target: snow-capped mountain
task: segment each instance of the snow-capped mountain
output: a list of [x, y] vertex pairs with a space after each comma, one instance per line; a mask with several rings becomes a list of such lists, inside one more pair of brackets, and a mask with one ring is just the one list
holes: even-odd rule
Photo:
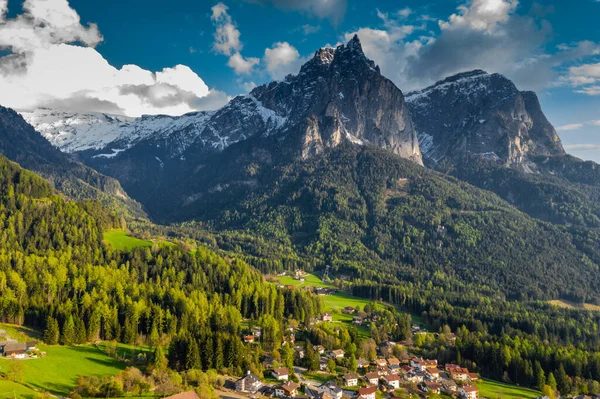
[[[196, 137], [196, 132], [201, 130], [213, 112], [196, 112], [177, 117], [163, 115], [145, 116], [138, 118], [104, 114], [83, 114], [71, 113], [47, 109], [39, 109], [32, 112], [22, 112], [23, 118], [55, 146], [64, 152], [71, 153], [86, 151], [101, 151], [96, 156], [110, 158], [144, 140], [171, 142], [171, 151], [174, 155], [183, 152]], [[108, 148], [112, 151], [102, 151]]]
[[519, 91], [510, 80], [499, 74], [488, 74], [480, 69], [451, 76], [423, 90], [409, 93], [406, 98], [416, 128], [424, 158], [427, 164], [433, 166], [442, 160], [452, 161], [465, 154], [476, 154], [488, 159], [495, 159], [506, 165], [519, 165], [526, 168], [531, 156], [564, 154], [563, 147], [555, 130], [545, 117], [535, 93]]
[[306, 157], [347, 140], [360, 144], [370, 144], [385, 148], [421, 164], [421, 155], [401, 91], [390, 81], [381, 75], [375, 64], [364, 55], [359, 39], [355, 37], [346, 45], [320, 49], [311, 60], [304, 65], [297, 76], [289, 76], [282, 82], [274, 82], [255, 88], [250, 94], [236, 97], [217, 112], [196, 112], [179, 117], [161, 116], [145, 116], [137, 119], [101, 114], [72, 114], [44, 109], [29, 113], [22, 113], [24, 117], [53, 144], [66, 153], [83, 153], [83, 159], [102, 158], [106, 161], [125, 156], [137, 146], [152, 146], [163, 149], [152, 157], [164, 160], [179, 157], [187, 152], [196, 155], [221, 151], [233, 144], [255, 136], [267, 136], [281, 134], [294, 134], [300, 141], [295, 155]]

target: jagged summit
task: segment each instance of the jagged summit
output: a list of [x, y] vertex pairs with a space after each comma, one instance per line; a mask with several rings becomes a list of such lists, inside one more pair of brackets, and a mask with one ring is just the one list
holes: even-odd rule
[[555, 130], [545, 117], [534, 92], [520, 92], [511, 80], [498, 73], [490, 74], [480, 69], [450, 76], [423, 90], [410, 93], [406, 97], [416, 128], [422, 150], [427, 163], [432, 166], [443, 160], [453, 161], [467, 154], [475, 154], [490, 159], [495, 159], [507, 165], [518, 165], [529, 172], [533, 166], [530, 162], [531, 156], [565, 154], [560, 140]]

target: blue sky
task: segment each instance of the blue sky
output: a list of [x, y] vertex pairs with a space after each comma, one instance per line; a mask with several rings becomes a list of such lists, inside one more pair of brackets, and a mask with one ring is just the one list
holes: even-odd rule
[[[392, 79], [404, 92], [425, 86], [452, 73], [477, 68], [503, 73], [523, 89], [532, 89], [538, 93], [546, 115], [557, 128], [568, 150], [579, 157], [600, 161], [600, 26], [600, 1], [461, 0], [418, 1], [288, 0], [232, 0], [214, 1], [172, 0], [167, 3], [155, 0], [26, 0], [0, 0], [0, 57], [0, 84], [9, 90], [0, 90], [0, 103], [22, 109], [43, 106], [70, 108], [88, 111], [118, 112], [134, 116], [143, 113], [177, 113], [218, 107], [235, 95], [244, 93], [255, 86], [294, 72], [319, 47], [342, 42], [357, 31], [367, 54], [381, 66], [383, 74]], [[36, 31], [34, 39], [16, 34], [23, 27]], [[40, 81], [52, 81], [47, 87], [39, 88]], [[3, 17], [3, 7], [9, 10]]]

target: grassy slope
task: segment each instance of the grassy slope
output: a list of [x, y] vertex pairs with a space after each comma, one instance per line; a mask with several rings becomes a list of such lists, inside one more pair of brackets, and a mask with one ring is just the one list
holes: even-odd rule
[[21, 384], [6, 380], [0, 380], [0, 399], [8, 399], [17, 398], [34, 399], [38, 393], [33, 390]]
[[[40, 349], [48, 354], [42, 358], [19, 361], [23, 371], [23, 384], [38, 390], [45, 390], [57, 394], [66, 395], [72, 390], [79, 375], [90, 376], [114, 375], [125, 368], [124, 364], [109, 357], [91, 345], [67, 347], [58, 346], [46, 347], [41, 344]], [[3, 370], [8, 367], [9, 363], [16, 360], [0, 359], [0, 366]]]
[[485, 397], [491, 399], [533, 399], [541, 396], [541, 392], [530, 389], [513, 385], [505, 384], [500, 382], [489, 380], [484, 380], [476, 384], [479, 389], [479, 393], [480, 397]]
[[112, 246], [116, 249], [123, 250], [128, 250], [133, 249], [139, 247], [148, 247], [153, 245], [152, 241], [143, 240], [127, 235], [127, 233], [119, 229], [114, 229], [116, 230], [111, 230], [104, 233], [104, 240], [108, 242]]

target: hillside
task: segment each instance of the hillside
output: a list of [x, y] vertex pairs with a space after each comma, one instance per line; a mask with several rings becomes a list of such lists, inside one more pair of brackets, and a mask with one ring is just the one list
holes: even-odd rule
[[[180, 207], [178, 216], [182, 221], [193, 217], [208, 224], [215, 231], [246, 231], [295, 249], [299, 254], [316, 258], [352, 273], [357, 278], [381, 279], [385, 282], [404, 280], [427, 280], [434, 272], [443, 270], [469, 282], [492, 286], [515, 298], [540, 297], [555, 298], [561, 296], [592, 299], [599, 295], [594, 283], [599, 280], [597, 266], [574, 245], [571, 235], [551, 225], [536, 220], [520, 212], [492, 193], [474, 187], [442, 174], [426, 169], [383, 150], [368, 146], [362, 147], [348, 144], [306, 161], [263, 165], [247, 147], [231, 146], [218, 161], [207, 165], [204, 173], [186, 187], [190, 189], [204, 188], [197, 195], [202, 200]], [[270, 148], [260, 142], [260, 148]]]
[[21, 116], [14, 111], [0, 106], [0, 154], [28, 169], [35, 171], [45, 178], [57, 189], [69, 197], [78, 200], [90, 199], [99, 201], [108, 207], [117, 211], [123, 215], [131, 217], [146, 217], [145, 213], [140, 204], [130, 198], [117, 180], [103, 175], [75, 160], [54, 147], [28, 124]]

